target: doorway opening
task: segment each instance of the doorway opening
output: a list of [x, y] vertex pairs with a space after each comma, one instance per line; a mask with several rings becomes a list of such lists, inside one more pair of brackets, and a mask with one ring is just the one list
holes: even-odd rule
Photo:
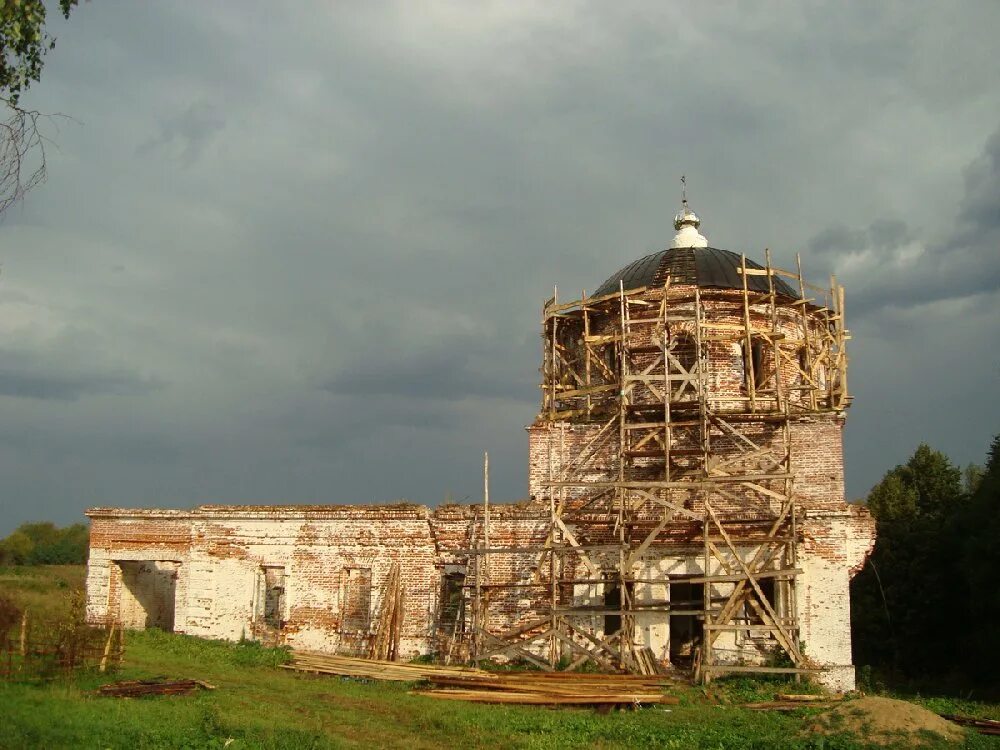
[[687, 582], [683, 580], [671, 580], [669, 586], [669, 654], [671, 663], [683, 666], [692, 666], [696, 649], [701, 643], [703, 634], [704, 584]]
[[174, 631], [176, 588], [179, 565], [177, 561], [118, 561], [122, 583], [120, 595], [119, 618], [123, 627], [135, 629], [156, 628], [170, 632]]
[[621, 582], [616, 578], [617, 574], [605, 574], [606, 583], [604, 583], [603, 604], [606, 611], [604, 617], [604, 631], [605, 637], [617, 634], [622, 628], [622, 611], [633, 609], [629, 606], [622, 606], [628, 602], [633, 602], [634, 597], [634, 583], [626, 581], [625, 588], [627, 602], [623, 602]]

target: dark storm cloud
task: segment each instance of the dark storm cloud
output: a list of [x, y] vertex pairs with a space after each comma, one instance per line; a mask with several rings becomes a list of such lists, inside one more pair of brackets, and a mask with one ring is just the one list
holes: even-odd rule
[[155, 137], [138, 146], [137, 154], [143, 155], [157, 148], [176, 146], [179, 160], [189, 166], [199, 157], [210, 140], [225, 127], [226, 120], [215, 104], [204, 100], [193, 103], [182, 112], [164, 119], [161, 123], [161, 132]]
[[982, 155], [965, 170], [966, 193], [959, 207], [959, 218], [970, 241], [975, 241], [984, 233], [1000, 231], [1000, 126], [988, 140]]
[[390, 349], [367, 357], [347, 367], [322, 387], [330, 393], [359, 396], [397, 396], [416, 399], [460, 400], [472, 397], [522, 398], [532, 382], [505, 367], [498, 367], [491, 357], [487, 340], [450, 336], [423, 349], [408, 353]]
[[[957, 217], [949, 219], [940, 212], [941, 221], [924, 245], [905, 223], [897, 219], [877, 219], [864, 229], [840, 225], [826, 229], [809, 241], [809, 249], [832, 268], [844, 268], [842, 280], [851, 288], [851, 309], [855, 316], [875, 314], [887, 307], [913, 307], [941, 300], [958, 299], [1000, 291], [1000, 136], [999, 127], [988, 140], [981, 154], [965, 169], [964, 192], [958, 203]], [[936, 209], [933, 205], [929, 210], [932, 216]]]
[[126, 375], [100, 374], [90, 376], [39, 372], [19, 372], [0, 367], [0, 395], [22, 398], [47, 399], [72, 401], [88, 395], [136, 395], [146, 393], [155, 388], [154, 384]]
[[847, 286], [855, 404], [847, 430], [848, 486], [858, 496], [923, 438], [962, 461], [980, 460], [1000, 413], [977, 397], [995, 381], [1000, 294], [996, 292], [999, 77], [994, 35], [1000, 9], [988, 0], [963, 7], [797, 3], [764, 8], [631, 2], [367, 4], [144, 4], [104, 0], [83, 5], [67, 23], [54, 19], [59, 40], [30, 104], [75, 118], [58, 133], [46, 184], [1, 222], [0, 350], [19, 354], [0, 363], [0, 491], [3, 527], [34, 516], [73, 521], [88, 503], [184, 506], [206, 501], [346, 502], [479, 496], [482, 452], [489, 449], [496, 497], [524, 496], [527, 425], [537, 409], [540, 305], [557, 284], [561, 300], [592, 290], [615, 269], [669, 243], [682, 172], [711, 244], [759, 257], [770, 246], [779, 265], [792, 266], [798, 250], [809, 278], [835, 273]]

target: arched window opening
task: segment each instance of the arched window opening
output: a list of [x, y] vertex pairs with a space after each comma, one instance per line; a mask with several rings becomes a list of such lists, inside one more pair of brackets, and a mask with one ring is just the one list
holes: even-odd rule
[[610, 344], [603, 350], [603, 362], [610, 376], [609, 378], [607, 372], [605, 375], [610, 382], [617, 382], [618, 378], [618, 362], [617, 349], [614, 344]]
[[763, 340], [755, 337], [751, 339], [749, 353], [745, 343], [740, 346], [742, 354], [743, 366], [743, 378], [744, 386], [749, 389], [752, 383], [755, 390], [761, 387], [766, 376], [765, 358], [766, 350]]
[[[757, 583], [767, 603], [780, 619], [782, 612], [781, 603], [777, 595], [776, 580], [772, 577], [758, 579]], [[766, 623], [759, 610], [765, 610], [755, 589], [749, 595], [749, 600], [757, 602], [757, 608], [750, 604], [744, 604], [744, 615], [750, 625], [761, 625]]]
[[464, 587], [466, 579], [466, 574], [462, 569], [449, 572], [443, 572], [441, 582], [439, 629], [444, 632], [454, 632], [461, 618], [464, 605]]
[[803, 346], [798, 349], [798, 366], [801, 372], [800, 379], [802, 382], [806, 382], [811, 376], [808, 352], [807, 347]]
[[697, 348], [693, 337], [685, 333], [680, 333], [673, 336], [673, 343], [671, 347], [671, 353], [685, 373], [694, 373], [697, 363]]
[[608, 636], [618, 633], [622, 627], [622, 609], [632, 609], [628, 604], [634, 600], [634, 584], [631, 580], [625, 582], [625, 595], [628, 601], [623, 601], [622, 587], [616, 573], [605, 573], [605, 578], [603, 598], [603, 604], [605, 609], [604, 622], [604, 634]]

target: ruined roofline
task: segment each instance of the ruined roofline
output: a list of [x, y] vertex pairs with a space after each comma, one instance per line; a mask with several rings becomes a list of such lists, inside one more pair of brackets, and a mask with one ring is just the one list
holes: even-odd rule
[[[189, 509], [98, 507], [88, 508], [84, 513], [88, 518], [188, 520], [225, 519], [239, 518], [252, 520], [313, 519], [319, 520], [342, 519], [346, 520], [371, 518], [401, 520], [447, 520], [470, 519], [477, 513], [482, 514], [482, 504], [451, 504], [434, 507], [413, 503], [402, 502], [389, 504], [338, 504], [320, 505], [272, 504], [268, 505], [228, 504], [204, 504]], [[535, 510], [522, 501], [491, 503], [491, 511], [496, 519], [533, 516]]]
[[[553, 296], [543, 302], [543, 316], [580, 317], [585, 306], [592, 312], [615, 312], [621, 296], [620, 290], [606, 294], [582, 297], [565, 301], [557, 301]], [[693, 284], [671, 283], [670, 288], [673, 305], [694, 302], [696, 289], [704, 302], [740, 302], [743, 297], [743, 290], [723, 287], [700, 286]], [[807, 293], [812, 292], [815, 296], [807, 298], [804, 303], [798, 296], [792, 298], [775, 291], [774, 300], [776, 308], [797, 310], [803, 307], [811, 315], [837, 312], [829, 298], [830, 290], [805, 283]], [[663, 285], [644, 285], [622, 290], [625, 297], [631, 300], [653, 298], [659, 299], [664, 289]], [[770, 299], [770, 293], [748, 289], [747, 296], [751, 304], [767, 304]]]
[[206, 504], [187, 509], [97, 507], [87, 509], [85, 515], [92, 518], [166, 519], [174, 520], [203, 519], [227, 519], [238, 518], [272, 520], [285, 518], [289, 519], [310, 518], [362, 518], [372, 516], [383, 518], [422, 520], [428, 518], [430, 510], [427, 506], [407, 503], [373, 505], [345, 505], [341, 504], [319, 505], [288, 505], [266, 504], [257, 505], [237, 504]]

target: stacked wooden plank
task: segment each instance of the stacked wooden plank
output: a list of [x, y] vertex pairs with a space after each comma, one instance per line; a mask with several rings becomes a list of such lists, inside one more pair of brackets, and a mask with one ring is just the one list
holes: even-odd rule
[[677, 704], [678, 698], [663, 694], [663, 688], [671, 683], [667, 677], [648, 675], [590, 674], [556, 672], [491, 672], [470, 668], [396, 662], [349, 657], [314, 652], [294, 651], [292, 664], [282, 666], [297, 671], [338, 675], [368, 679], [419, 682], [429, 682], [430, 686], [413, 693], [442, 699], [490, 703], [545, 705], [564, 705]]
[[403, 611], [404, 589], [402, 584], [400, 567], [397, 562], [393, 562], [390, 567], [386, 582], [383, 588], [382, 602], [375, 636], [372, 640], [369, 651], [369, 657], [373, 659], [395, 661], [398, 657], [399, 645], [403, 621]]
[[1000, 736], [1000, 721], [950, 714], [939, 714], [944, 718], [961, 726], [975, 729], [979, 734], [994, 736]]
[[349, 657], [316, 652], [296, 651], [292, 655], [293, 662], [282, 667], [298, 671], [346, 676], [377, 680], [418, 681], [427, 680], [435, 676], [460, 676], [464, 675], [488, 677], [489, 673], [477, 669], [397, 662]]
[[184, 679], [182, 680], [133, 680], [119, 682], [102, 686], [98, 690], [99, 695], [107, 697], [138, 697], [154, 695], [173, 695], [189, 693], [197, 689], [214, 689], [214, 686], [199, 680]]
[[640, 675], [656, 675], [660, 673], [660, 669], [653, 652], [649, 647], [645, 647], [636, 651], [635, 656], [636, 666]]
[[564, 705], [677, 704], [678, 698], [663, 694], [663, 688], [670, 683], [662, 677], [642, 675], [623, 675], [532, 672], [512, 672], [492, 675], [488, 678], [469, 676], [434, 676], [428, 679], [434, 687], [415, 691], [417, 694], [450, 700], [492, 703], [510, 703], [536, 705]]

